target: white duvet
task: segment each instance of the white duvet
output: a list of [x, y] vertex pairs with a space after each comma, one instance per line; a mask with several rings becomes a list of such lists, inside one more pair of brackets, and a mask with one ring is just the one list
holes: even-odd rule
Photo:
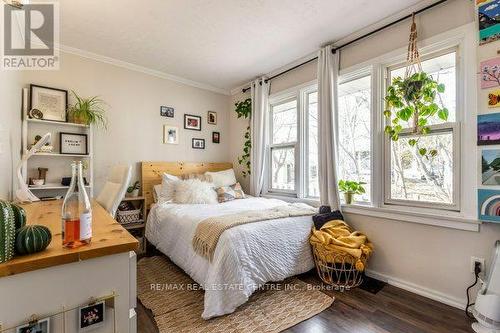
[[288, 218], [251, 223], [234, 227], [225, 231], [220, 238], [215, 251], [213, 261], [209, 262], [194, 252], [192, 245], [192, 240], [198, 223], [209, 217], [231, 214], [247, 210], [258, 210], [286, 204], [281, 200], [252, 197], [219, 204], [180, 204], [164, 203], [154, 205], [148, 217], [146, 232], [147, 239], [205, 289], [204, 311], [202, 315], [204, 319], [231, 313], [240, 305], [246, 302], [251, 294], [260, 286], [271, 281], [280, 281], [288, 277], [306, 272], [314, 267], [312, 255], [308, 241], [313, 221], [310, 216]]

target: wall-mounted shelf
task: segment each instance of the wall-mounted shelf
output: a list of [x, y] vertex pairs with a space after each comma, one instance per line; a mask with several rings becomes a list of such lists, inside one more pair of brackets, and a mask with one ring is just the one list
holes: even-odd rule
[[[90, 197], [93, 197], [93, 127], [87, 125], [68, 122], [34, 119], [28, 117], [28, 112], [29, 88], [23, 88], [22, 135], [22, 152], [27, 152], [33, 143], [34, 139], [36, 135], [43, 135], [48, 132], [52, 133], [51, 145], [54, 147], [53, 152], [40, 152], [33, 155], [23, 166], [24, 181], [27, 183], [29, 178], [36, 178], [38, 174], [38, 168], [48, 168], [46, 184], [41, 186], [28, 186], [38, 198], [49, 195], [64, 195], [69, 186], [60, 185], [62, 177], [71, 177], [70, 164], [72, 160], [85, 160], [85, 164], [87, 168], [84, 175], [89, 183], [86, 187]], [[88, 155], [74, 154], [60, 154], [59, 132], [73, 132], [76, 134], [87, 134]], [[50, 193], [44, 193], [44, 191], [50, 191]]]
[[[39, 186], [31, 185], [29, 187], [30, 190], [48, 190], [63, 189], [67, 189], [70, 187], [55, 183], [47, 183], [47, 184]], [[85, 185], [86, 188], [90, 188], [90, 185]]]
[[35, 119], [31, 118], [27, 118], [27, 122], [31, 123], [35, 123], [51, 125], [55, 125], [73, 127], [78, 127], [89, 128], [89, 126], [84, 124], [80, 124], [68, 122], [62, 122], [46, 120]]
[[45, 153], [41, 152], [33, 155], [34, 156], [42, 156], [61, 157], [75, 157], [88, 158], [91, 156], [89, 155], [71, 154], [50, 153]]

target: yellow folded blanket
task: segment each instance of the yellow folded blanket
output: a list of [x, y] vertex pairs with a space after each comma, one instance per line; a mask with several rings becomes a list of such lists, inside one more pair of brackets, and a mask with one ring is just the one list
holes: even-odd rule
[[321, 227], [320, 230], [313, 229], [310, 239], [310, 243], [314, 246], [322, 248], [325, 251], [318, 251], [315, 253], [321, 256], [319, 258], [327, 262], [335, 262], [335, 256], [340, 253], [346, 253], [357, 259], [356, 264], [356, 269], [363, 272], [365, 264], [364, 264], [373, 251], [373, 246], [364, 234], [358, 231], [353, 231], [344, 221], [338, 220], [334, 220], [328, 222]]

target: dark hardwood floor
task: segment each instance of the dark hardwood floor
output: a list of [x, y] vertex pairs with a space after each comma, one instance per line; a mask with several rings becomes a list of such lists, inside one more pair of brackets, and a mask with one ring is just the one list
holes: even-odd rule
[[[321, 333], [325, 332], [346, 333], [457, 333], [471, 333], [470, 323], [463, 311], [417, 295], [392, 286], [387, 285], [376, 294], [357, 288], [347, 292], [324, 292], [335, 295], [335, 301], [331, 307], [319, 314], [284, 331], [291, 333]], [[150, 311], [146, 309], [138, 301], [138, 333], [158, 333], [157, 329]], [[298, 277], [307, 282], [316, 285], [320, 285], [320, 281], [312, 272]]]

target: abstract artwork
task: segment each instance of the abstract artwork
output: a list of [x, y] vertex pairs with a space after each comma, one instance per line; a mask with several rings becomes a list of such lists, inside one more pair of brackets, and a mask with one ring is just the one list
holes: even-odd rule
[[500, 38], [500, 0], [477, 0], [478, 10], [479, 33], [480, 45], [485, 44], [496, 40]]
[[484, 221], [495, 222], [500, 223], [500, 191], [495, 190], [479, 189], [478, 192], [478, 206], [479, 210], [478, 215], [480, 220]]
[[496, 87], [500, 86], [500, 58], [494, 58], [481, 62], [480, 67], [481, 89]]
[[486, 149], [482, 151], [481, 170], [482, 168], [482, 185], [500, 185], [500, 149], [496, 149], [486, 150]]
[[500, 144], [500, 113], [495, 113], [491, 114], [478, 115], [477, 122], [477, 145], [489, 145]]

